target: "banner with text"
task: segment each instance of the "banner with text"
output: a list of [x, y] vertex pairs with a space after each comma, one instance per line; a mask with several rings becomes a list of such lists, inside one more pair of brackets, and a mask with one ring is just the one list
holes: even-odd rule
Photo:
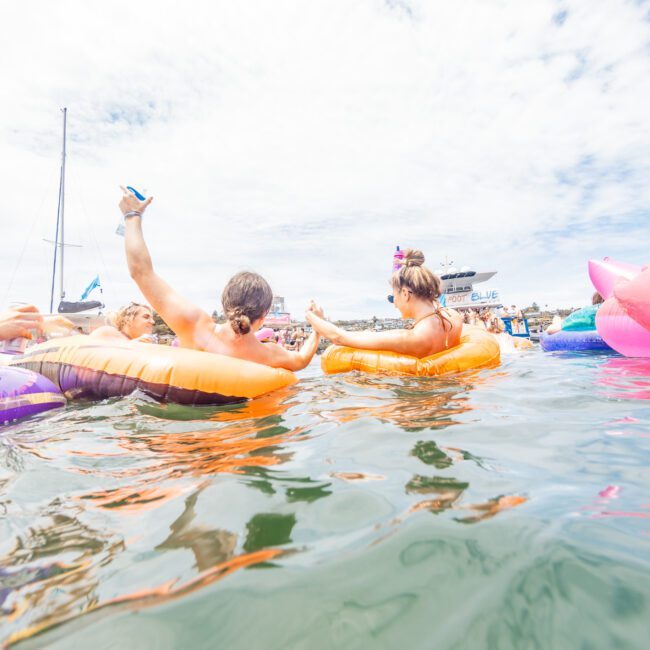
[[494, 289], [479, 291], [471, 291], [446, 294], [446, 303], [448, 307], [455, 308], [472, 308], [495, 307], [501, 305], [501, 301], [499, 291]]

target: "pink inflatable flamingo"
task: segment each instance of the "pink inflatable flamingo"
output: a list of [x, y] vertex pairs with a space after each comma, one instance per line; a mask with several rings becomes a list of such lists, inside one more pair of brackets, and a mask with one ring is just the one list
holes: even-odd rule
[[628, 315], [615, 297], [611, 297], [601, 306], [596, 315], [596, 329], [605, 342], [618, 352], [628, 357], [650, 357], [650, 331], [640, 325]]
[[650, 330], [650, 267], [646, 267], [631, 280], [620, 279], [616, 284], [614, 290], [614, 295], [630, 317], [647, 330]]
[[602, 261], [598, 260], [590, 260], [588, 263], [588, 269], [590, 278], [595, 288], [605, 300], [612, 296], [616, 282], [621, 278], [630, 280], [638, 275], [642, 267], [635, 265], [619, 262], [606, 256]]
[[650, 357], [650, 277], [647, 266], [642, 272], [642, 267], [615, 261], [607, 257], [602, 261], [589, 260], [589, 275], [597, 291], [606, 299], [596, 315], [596, 329], [605, 342], [618, 352], [629, 357]]

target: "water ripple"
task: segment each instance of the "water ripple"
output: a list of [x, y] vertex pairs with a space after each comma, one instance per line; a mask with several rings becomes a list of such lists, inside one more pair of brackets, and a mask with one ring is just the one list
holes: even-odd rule
[[534, 350], [508, 358], [500, 368], [447, 379], [404, 378], [355, 374], [323, 377], [314, 363], [298, 385], [244, 404], [195, 408], [159, 404], [143, 395], [97, 403], [82, 402], [1, 430], [0, 445], [0, 643], [29, 647], [118, 646], [123, 647], [212, 647], [215, 637], [226, 647], [269, 648], [398, 647], [406, 637], [416, 647], [476, 648], [643, 647], [648, 636], [650, 509], [646, 468], [650, 459], [650, 366], [645, 362], [604, 355], [545, 354]]

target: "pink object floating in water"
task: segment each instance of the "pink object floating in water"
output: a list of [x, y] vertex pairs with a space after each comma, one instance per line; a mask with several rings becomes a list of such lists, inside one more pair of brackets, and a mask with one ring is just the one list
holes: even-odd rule
[[630, 317], [647, 330], [650, 330], [650, 267], [647, 267], [632, 279], [621, 278], [616, 284], [614, 288], [614, 295]]
[[596, 289], [606, 299], [596, 315], [596, 327], [599, 334], [608, 345], [618, 352], [628, 357], [650, 357], [650, 267], [640, 267], [606, 258], [602, 261], [590, 260], [588, 264], [590, 278]]
[[631, 280], [637, 276], [640, 272], [642, 267], [617, 261], [607, 257], [602, 260], [589, 260], [588, 265], [589, 276], [595, 288], [605, 300], [613, 296], [614, 288], [618, 280], [622, 278]]
[[610, 485], [599, 493], [600, 497], [609, 499], [618, 497], [621, 491], [620, 486], [613, 485]]
[[605, 301], [598, 311], [596, 317], [596, 327], [599, 334], [608, 345], [618, 352], [628, 357], [650, 357], [650, 331], [641, 326], [626, 313], [616, 298], [612, 297]]

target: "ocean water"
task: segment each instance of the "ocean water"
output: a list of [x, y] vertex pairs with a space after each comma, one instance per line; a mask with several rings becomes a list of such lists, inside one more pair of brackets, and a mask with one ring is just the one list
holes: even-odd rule
[[317, 360], [302, 373], [299, 385], [246, 404], [219, 408], [192, 408], [158, 404], [143, 395], [97, 403], [83, 402], [0, 430], [0, 644], [21, 648], [263, 648], [267, 649], [376, 648], [554, 648], [607, 649], [648, 648], [650, 633], [650, 362], [605, 355], [545, 354], [536, 349], [506, 358], [499, 368], [444, 380], [348, 375], [323, 377]]

